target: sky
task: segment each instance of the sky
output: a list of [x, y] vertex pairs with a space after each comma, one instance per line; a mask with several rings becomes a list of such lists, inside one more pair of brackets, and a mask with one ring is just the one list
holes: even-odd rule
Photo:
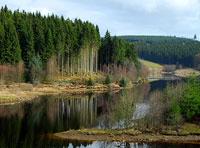
[[191, 38], [196, 34], [198, 39], [200, 39], [200, 0], [0, 0], [0, 6], [7, 5], [9, 9], [14, 10], [18, 9], [21, 10], [25, 10], [29, 12], [33, 12], [40, 11], [44, 15], [50, 15], [53, 13], [59, 16], [63, 15], [65, 18], [69, 18], [73, 20], [76, 18], [79, 18], [84, 21], [88, 21], [94, 24], [99, 26], [100, 30], [101, 36], [104, 36], [107, 29], [113, 35], [156, 35], [175, 36]]

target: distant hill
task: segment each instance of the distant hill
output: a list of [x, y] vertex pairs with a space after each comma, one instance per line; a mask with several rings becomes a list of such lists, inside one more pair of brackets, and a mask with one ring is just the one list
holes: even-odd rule
[[197, 41], [192, 39], [180, 37], [170, 36], [138, 36], [132, 35], [129, 35], [125, 36], [118, 36], [121, 38], [127, 41], [132, 42], [139, 42], [154, 43], [160, 43], [158, 42], [166, 43], [170, 42], [171, 43], [180, 42], [178, 43], [182, 42], [181, 43], [185, 42], [183, 43], [193, 42], [197, 42]]
[[118, 36], [121, 38], [125, 40], [126, 41], [133, 42], [135, 46], [137, 53], [140, 58], [154, 62], [161, 64], [176, 64], [177, 66], [190, 67], [194, 67], [195, 63], [194, 57], [199, 54], [200, 54], [200, 42], [192, 39], [178, 37], [166, 36]]

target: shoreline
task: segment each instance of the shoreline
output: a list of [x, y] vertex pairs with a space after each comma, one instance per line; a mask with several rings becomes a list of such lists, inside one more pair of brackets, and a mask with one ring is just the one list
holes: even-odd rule
[[103, 130], [99, 129], [81, 129], [79, 130], [71, 130], [59, 133], [44, 135], [48, 138], [54, 140], [70, 141], [89, 142], [101, 141], [118, 142], [130, 142], [128, 143], [135, 142], [156, 143], [162, 143], [183, 144], [195, 144], [200, 145], [200, 133], [199, 131], [195, 134], [190, 133], [186, 134], [181, 133], [179, 134], [170, 133], [152, 132], [143, 132], [139, 130], [129, 129], [107, 129]]
[[98, 83], [93, 86], [90, 87], [85, 85], [81, 85], [61, 84], [42, 84], [34, 86], [32, 84], [26, 83], [13, 83], [15, 84], [5, 85], [0, 85], [1, 86], [0, 91], [0, 105], [10, 105], [23, 102], [32, 100], [40, 96], [47, 95], [65, 94], [78, 95], [82, 94], [83, 95], [91, 92], [96, 93], [104, 93], [108, 91], [110, 91], [117, 92], [124, 88], [122, 87], [121, 87], [117, 84], [112, 83], [111, 85], [99, 84]]

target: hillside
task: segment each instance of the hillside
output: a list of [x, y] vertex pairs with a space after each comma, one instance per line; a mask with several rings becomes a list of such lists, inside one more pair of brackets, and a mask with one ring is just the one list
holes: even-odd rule
[[194, 67], [198, 65], [199, 65], [199, 60], [195, 60], [195, 56], [196, 58], [200, 52], [200, 42], [192, 39], [182, 38], [177, 37], [157, 36], [119, 36], [122, 38], [127, 41], [133, 42], [135, 46], [137, 53], [140, 58], [154, 62], [161, 64], [175, 64], [179, 67]]
[[128, 36], [118, 36], [121, 38], [127, 41], [132, 42], [137, 42], [152, 43], [161, 43], [159, 42], [166, 43], [175, 43], [179, 42], [183, 43], [184, 41], [184, 43], [191, 42], [198, 42], [192, 39], [182, 37], [170, 36], [144, 36], [140, 35], [142, 36], [126, 35]]

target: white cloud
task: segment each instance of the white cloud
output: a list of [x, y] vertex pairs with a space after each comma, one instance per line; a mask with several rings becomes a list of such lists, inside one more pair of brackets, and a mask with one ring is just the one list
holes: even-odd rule
[[185, 9], [189, 8], [190, 9], [194, 9], [194, 7], [199, 6], [199, 2], [200, 4], [199, 0], [164, 0], [168, 5], [178, 9]]
[[101, 31], [101, 35], [103, 35], [107, 29], [113, 34], [119, 35], [126, 34], [151, 34], [176, 35], [192, 37], [200, 32], [200, 0], [0, 0], [0, 6], [7, 4], [9, 9], [15, 10], [16, 9], [24, 10], [33, 12], [40, 11], [44, 15], [53, 13], [59, 15], [63, 15], [72, 19], [79, 18], [83, 20], [87, 20], [95, 24], [99, 25]]
[[41, 12], [42, 15], [47, 15], [45, 16], [50, 15], [53, 13], [48, 10], [49, 9], [43, 8], [31, 8], [31, 10], [30, 8], [31, 12], [37, 12], [37, 11]]

